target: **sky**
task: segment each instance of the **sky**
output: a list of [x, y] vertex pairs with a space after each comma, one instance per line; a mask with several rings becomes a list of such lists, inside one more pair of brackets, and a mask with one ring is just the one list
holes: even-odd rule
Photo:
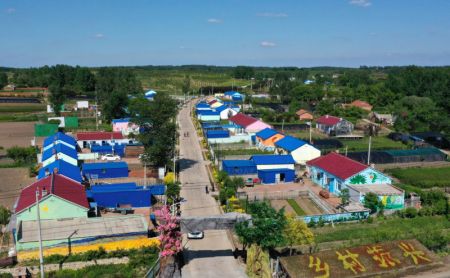
[[37, 0], [0, 0], [0, 66], [17, 67], [32, 67], [59, 64], [90, 66], [172, 65], [199, 64], [230, 66], [240, 65], [263, 66], [295, 66], [299, 67], [330, 66], [358, 67], [362, 65], [373, 66], [406, 65], [450, 65], [450, 1], [446, 0], [131, 0]]

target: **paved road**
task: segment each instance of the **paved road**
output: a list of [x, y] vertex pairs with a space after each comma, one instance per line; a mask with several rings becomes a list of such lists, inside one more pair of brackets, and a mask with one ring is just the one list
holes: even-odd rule
[[[182, 109], [178, 116], [178, 121], [180, 128], [180, 180], [182, 184], [181, 196], [185, 198], [188, 202], [181, 204], [182, 215], [189, 216], [215, 215], [220, 213], [216, 203], [213, 198], [206, 194], [205, 190], [205, 186], [209, 185], [209, 179], [202, 156], [198, 138], [189, 114], [191, 108], [190, 103], [187, 108]], [[229, 240], [225, 231], [205, 231], [205, 238], [201, 240], [191, 240], [187, 241], [184, 252], [186, 265], [182, 268], [182, 276], [190, 278], [205, 277], [246, 277], [243, 267], [234, 258], [232, 254], [232, 245]], [[184, 132], [189, 132], [189, 137], [184, 137]]]

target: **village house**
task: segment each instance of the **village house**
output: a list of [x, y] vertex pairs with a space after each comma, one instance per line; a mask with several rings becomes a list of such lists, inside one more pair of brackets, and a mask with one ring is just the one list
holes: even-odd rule
[[82, 172], [85, 177], [89, 179], [117, 178], [128, 177], [129, 173], [128, 164], [125, 162], [103, 162], [101, 163], [84, 163], [82, 166]]
[[393, 115], [391, 114], [383, 114], [375, 112], [371, 112], [368, 116], [370, 120], [374, 122], [383, 124], [388, 125], [393, 125], [395, 120]]
[[387, 209], [393, 209], [402, 208], [404, 203], [404, 192], [395, 187], [393, 189], [391, 185], [392, 181], [391, 178], [380, 172], [368, 166], [353, 160], [345, 156], [333, 152], [323, 156], [319, 157], [306, 163], [311, 180], [326, 190], [337, 195], [345, 188], [349, 189], [350, 195], [354, 200], [362, 200], [364, 196], [367, 192], [371, 192], [376, 193]]
[[224, 93], [224, 97], [225, 99], [229, 99], [235, 101], [243, 101], [244, 97], [244, 95], [236, 91], [228, 91]]
[[46, 138], [43, 143], [43, 151], [45, 151], [56, 146], [56, 145], [61, 144], [73, 149], [76, 149], [76, 140], [72, 137], [61, 132], [58, 132], [53, 135]]
[[276, 153], [281, 154], [290, 154], [293, 158], [297, 164], [304, 165], [308, 161], [316, 158], [321, 155], [321, 151], [308, 143], [302, 140], [295, 138], [291, 136], [285, 136], [285, 137], [275, 142]]
[[65, 160], [59, 159], [41, 168], [38, 173], [38, 180], [42, 179], [48, 176], [53, 173], [57, 173], [70, 179], [71, 179], [76, 182], [80, 183], [82, 180], [80, 168], [64, 161]]
[[153, 100], [157, 93], [157, 92], [153, 90], [150, 90], [145, 93], [145, 98], [149, 100]]
[[316, 119], [316, 128], [322, 132], [327, 134], [328, 135], [333, 136], [344, 135], [352, 133], [354, 126], [352, 123], [342, 118], [337, 117], [329, 115], [325, 115]]
[[113, 132], [121, 132], [124, 136], [128, 136], [130, 134], [135, 134], [135, 135], [139, 134], [139, 126], [135, 124], [130, 121], [130, 118], [124, 118], [120, 119], [113, 119], [112, 122], [112, 128]]
[[299, 120], [313, 120], [314, 118], [312, 114], [313, 113], [311, 113], [304, 109], [301, 109], [297, 111], [296, 114], [298, 116]]
[[220, 121], [221, 117], [221, 113], [217, 111], [213, 110], [198, 110], [197, 113], [197, 119], [198, 117], [199, 121], [206, 122], [216, 122]]
[[78, 155], [77, 150], [67, 146], [67, 145], [63, 144], [59, 144], [51, 148], [49, 148], [42, 153], [42, 164], [44, 167], [52, 163], [57, 160], [63, 160], [68, 163], [73, 165], [74, 166], [78, 166]]
[[271, 128], [266, 128], [256, 133], [256, 134], [257, 145], [262, 149], [268, 150], [270, 151], [275, 149], [275, 142], [276, 142], [281, 139], [284, 138], [284, 135]]
[[121, 132], [104, 132], [98, 131], [100, 132], [80, 132], [76, 134], [77, 145], [78, 144], [80, 148], [87, 148], [93, 145], [103, 145], [108, 144], [108, 145], [133, 143], [133, 140], [128, 140], [130, 139], [125, 138]]
[[271, 126], [258, 119], [251, 117], [241, 113], [239, 113], [229, 119], [230, 123], [234, 125], [237, 134], [247, 132], [245, 133], [253, 134], [258, 132], [266, 128], [271, 128]]
[[220, 113], [220, 119], [222, 120], [226, 120], [237, 114], [238, 112], [230, 107], [231, 106], [224, 105], [218, 106], [220, 107], [215, 108], [215, 112], [216, 111]]
[[372, 110], [373, 106], [368, 103], [368, 102], [360, 100], [355, 100], [349, 104], [345, 105], [348, 107], [356, 107], [370, 112]]
[[256, 166], [257, 170], [258, 177], [262, 183], [267, 184], [286, 183], [290, 182], [294, 182], [295, 178], [295, 162], [291, 155], [254, 155], [250, 158]]

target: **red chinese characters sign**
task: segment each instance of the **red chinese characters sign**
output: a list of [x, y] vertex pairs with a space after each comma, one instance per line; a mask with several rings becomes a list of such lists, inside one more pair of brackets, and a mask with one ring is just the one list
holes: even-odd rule
[[292, 277], [322, 278], [345, 277], [355, 277], [385, 273], [391, 271], [399, 272], [403, 270], [406, 274], [414, 265], [416, 271], [423, 265], [429, 267], [429, 264], [433, 262], [433, 254], [415, 240], [406, 240], [404, 241], [399, 241], [374, 244], [336, 250], [323, 251], [309, 255], [286, 257], [281, 259], [281, 263], [288, 274]]

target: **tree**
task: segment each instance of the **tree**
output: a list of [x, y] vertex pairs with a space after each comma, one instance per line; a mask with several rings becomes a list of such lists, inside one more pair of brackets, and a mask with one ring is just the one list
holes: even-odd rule
[[429, 97], [406, 96], [395, 103], [395, 109], [397, 118], [394, 125], [395, 129], [399, 131], [414, 132], [434, 130], [440, 130], [443, 125], [448, 125], [446, 116], [447, 114], [437, 108], [435, 104]]
[[149, 101], [142, 96], [132, 100], [129, 107], [133, 122], [141, 126], [143, 131], [139, 134], [138, 138], [145, 148], [145, 158], [147, 162], [156, 166], [163, 166], [169, 164], [174, 155], [175, 149], [174, 149], [176, 137], [176, 126], [174, 121], [177, 111], [176, 101], [165, 94], [157, 94], [153, 101]]
[[56, 85], [50, 85], [49, 90], [50, 91], [49, 100], [54, 112], [57, 116], [59, 116], [63, 105], [66, 99], [66, 97], [65, 93], [63, 89]]
[[283, 234], [280, 232], [286, 227], [286, 218], [284, 214], [284, 209], [277, 211], [266, 202], [253, 202], [248, 205], [248, 213], [252, 215], [251, 225], [249, 220], [236, 224], [235, 229], [237, 234], [243, 243], [244, 250], [248, 245], [255, 244], [266, 250], [281, 245], [285, 242]]
[[252, 67], [244, 66], [238, 66], [234, 69], [233, 74], [234, 78], [241, 79], [249, 79], [255, 76], [254, 70]]
[[8, 86], [8, 78], [6, 74], [7, 73], [1, 72], [0, 73], [0, 89], [3, 89], [3, 86], [4, 88], [7, 84]]
[[188, 94], [190, 90], [191, 84], [190, 76], [186, 76], [183, 82], [182, 87], [182, 93], [184, 94]]
[[180, 192], [180, 183], [177, 182], [167, 183], [166, 195], [168, 202], [171, 203], [179, 196]]
[[38, 151], [35, 147], [21, 147], [15, 146], [8, 149], [7, 150], [7, 157], [12, 159], [18, 164], [31, 163], [36, 162], [37, 157], [35, 155], [39, 152]]
[[286, 242], [290, 249], [290, 255], [292, 255], [292, 247], [296, 245], [301, 245], [310, 244], [314, 243], [314, 235], [311, 231], [307, 226], [304, 221], [296, 219], [294, 215], [290, 214], [286, 217], [287, 223], [283, 231], [284, 237]]
[[349, 189], [345, 188], [341, 190], [339, 196], [341, 200], [341, 205], [344, 206], [348, 204], [350, 199]]
[[2, 205], [0, 205], [0, 225], [6, 225], [8, 224], [10, 219], [11, 213], [7, 208]]
[[371, 213], [372, 214], [376, 212], [383, 205], [376, 194], [371, 192], [370, 192], [365, 195], [363, 202], [364, 207], [370, 209]]
[[102, 105], [102, 109], [104, 118], [109, 122], [113, 119], [117, 118], [121, 118], [126, 115], [126, 111], [125, 109], [128, 103], [128, 97], [125, 92], [118, 91], [114, 91], [110, 93], [109, 99], [108, 101], [104, 101]]

